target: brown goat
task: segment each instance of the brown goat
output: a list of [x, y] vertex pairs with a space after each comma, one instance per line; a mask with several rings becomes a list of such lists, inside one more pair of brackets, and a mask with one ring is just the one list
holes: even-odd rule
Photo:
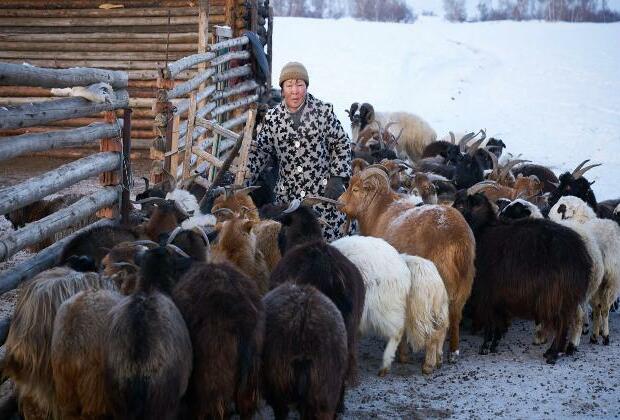
[[361, 235], [380, 237], [384, 239], [402, 253], [419, 256], [431, 260], [436, 266], [444, 282], [449, 297], [450, 337], [450, 352], [449, 360], [455, 360], [458, 355], [459, 339], [459, 325], [461, 320], [463, 307], [470, 294], [474, 276], [475, 241], [471, 230], [462, 215], [453, 208], [438, 205], [418, 206], [408, 198], [403, 198], [391, 190], [386, 170], [376, 167], [371, 167], [352, 177], [348, 189], [339, 198], [344, 212], [349, 216], [358, 220]]
[[261, 251], [257, 249], [257, 244], [256, 235], [252, 232], [253, 222], [247, 219], [236, 217], [217, 224], [218, 236], [217, 241], [213, 246], [211, 250], [211, 262], [216, 263], [229, 262], [235, 266], [242, 272], [255, 281], [261, 294], [264, 295], [268, 290], [269, 271], [264, 256]]
[[536, 176], [523, 177], [519, 175], [514, 182], [513, 187], [509, 187], [492, 181], [484, 181], [474, 185], [468, 189], [468, 194], [472, 195], [478, 192], [482, 193], [493, 203], [502, 198], [508, 199], [512, 201], [522, 197], [529, 200], [539, 195], [542, 191], [542, 185]]
[[242, 418], [251, 418], [257, 408], [259, 400], [260, 359], [263, 345], [264, 327], [264, 311], [256, 283], [229, 264], [195, 263], [181, 279], [175, 288], [173, 295], [176, 304], [182, 313], [190, 332], [194, 353], [194, 366], [186, 396], [186, 401], [191, 412], [191, 418], [216, 418], [221, 419], [229, 415], [230, 407], [233, 402]]
[[106, 290], [80, 292], [64, 302], [58, 311], [54, 324], [54, 330], [51, 347], [51, 361], [58, 405], [63, 419], [103, 419], [111, 414], [104, 377], [104, 348], [106, 332], [110, 320], [109, 315], [111, 308], [118, 303], [121, 297], [118, 293]]
[[428, 175], [422, 172], [419, 172], [414, 175], [412, 180], [413, 182], [412, 192], [417, 192], [425, 204], [438, 204], [438, 199], [435, 185], [429, 179]]
[[107, 280], [94, 273], [80, 273], [65, 267], [57, 267], [38, 274], [22, 288], [16, 306], [5, 346], [6, 354], [2, 373], [12, 379], [15, 384], [21, 409], [26, 419], [31, 418], [46, 418], [50, 416], [58, 415], [58, 411], [52, 374], [51, 353], [51, 346], [54, 320], [58, 309], [64, 301], [80, 291], [92, 289], [112, 289], [113, 285]]
[[235, 215], [243, 215], [247, 218], [254, 221], [259, 221], [259, 216], [258, 211], [252, 199], [248, 194], [257, 187], [249, 187], [245, 188], [239, 189], [233, 192], [226, 191], [216, 197], [211, 211], [217, 218], [218, 222], [222, 221], [229, 217], [229, 214], [225, 213], [221, 213], [217, 216], [215, 212], [219, 209], [225, 208], [230, 209]]

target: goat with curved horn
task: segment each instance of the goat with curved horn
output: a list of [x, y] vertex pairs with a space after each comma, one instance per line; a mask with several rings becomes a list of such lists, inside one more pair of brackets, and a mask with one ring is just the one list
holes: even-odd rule
[[295, 199], [289, 204], [288, 208], [283, 211], [284, 214], [287, 214], [292, 213], [297, 210], [300, 206], [301, 205], [301, 201], [299, 199]]
[[487, 188], [490, 187], [490, 188], [499, 189], [499, 187], [496, 182], [492, 181], [482, 181], [472, 186], [467, 189], [467, 194], [469, 195], [473, 195], [477, 193], [482, 191]]
[[502, 168], [499, 175], [499, 180], [504, 180], [512, 168], [516, 165], [520, 163], [530, 162], [530, 160], [522, 159], [514, 159], [516, 160], [511, 160], [506, 163]]
[[476, 135], [474, 132], [470, 132], [462, 137], [459, 142], [459, 151], [460, 149], [461, 153], [465, 153], [466, 149], [466, 145], [468, 141], [475, 137]]
[[600, 164], [594, 164], [583, 167], [573, 173], [573, 175], [574, 179], [578, 179], [582, 177], [585, 173], [586, 172], [591, 169], [598, 166], [599, 166], [603, 165], [599, 163]]

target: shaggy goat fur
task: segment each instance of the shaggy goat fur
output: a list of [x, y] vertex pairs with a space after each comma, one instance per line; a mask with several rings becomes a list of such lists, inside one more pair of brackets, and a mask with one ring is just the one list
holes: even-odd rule
[[612, 220], [606, 219], [599, 219], [589, 205], [577, 197], [566, 196], [560, 198], [550, 211], [549, 218], [554, 219], [571, 220], [582, 225], [586, 230], [590, 231], [602, 254], [604, 269], [604, 276], [601, 284], [590, 300], [593, 313], [593, 330], [591, 342], [597, 342], [599, 333], [602, 337], [604, 344], [609, 344], [609, 309], [620, 292], [620, 226]]
[[51, 356], [53, 376], [58, 404], [62, 418], [69, 419], [102, 419], [111, 414], [111, 408], [107, 396], [104, 377], [104, 357], [105, 339], [110, 320], [109, 312], [122, 298], [117, 292], [107, 290], [81, 292], [66, 300], [61, 306], [56, 316], [51, 347]]
[[[325, 243], [322, 239], [303, 243], [288, 250], [283, 256], [271, 274], [270, 281], [271, 288], [288, 281], [300, 284], [309, 284], [315, 287], [331, 299], [341, 312], [347, 331], [347, 342], [349, 354], [347, 376], [351, 383], [357, 383], [357, 334], [364, 306], [365, 292], [364, 281], [359, 271], [352, 262], [334, 247]], [[292, 214], [293, 218], [299, 216], [297, 211]]]
[[113, 289], [112, 283], [94, 273], [82, 273], [63, 267], [57, 267], [38, 274], [21, 289], [5, 344], [6, 354], [3, 367], [3, 374], [12, 379], [15, 384], [21, 409], [27, 418], [32, 411], [44, 417], [58, 415], [54, 386], [52, 377], [51, 346], [54, 320], [58, 309], [64, 301], [81, 291], [93, 289]]
[[132, 230], [119, 226], [104, 226], [90, 229], [79, 234], [63, 247], [59, 261], [62, 265], [73, 255], [78, 256], [87, 255], [93, 258], [97, 267], [99, 267], [108, 252], [117, 245], [123, 242], [131, 242], [139, 239], [139, 235]]
[[346, 329], [341, 314], [332, 301], [312, 286], [284, 283], [267, 294], [263, 299], [266, 315], [266, 330], [262, 372], [264, 397], [273, 410], [277, 420], [287, 419], [290, 404], [294, 404], [298, 410], [302, 419], [335, 419], [337, 411], [344, 409], [344, 392], [348, 350]]
[[448, 324], [448, 297], [442, 280], [434, 265], [429, 261], [418, 257], [402, 256], [390, 245], [382, 239], [370, 237], [355, 236], [342, 238], [331, 243], [355, 264], [362, 274], [366, 289], [366, 295], [360, 327], [360, 331], [365, 332], [372, 331], [389, 340], [384, 352], [382, 366], [379, 374], [384, 375], [389, 369], [404, 332], [414, 351], [425, 347], [426, 357], [422, 368], [424, 373], [431, 373], [434, 368], [442, 363], [443, 344]]
[[229, 264], [217, 264], [195, 263], [181, 279], [174, 290], [174, 300], [182, 313], [189, 330], [194, 350], [194, 367], [185, 400], [193, 418], [220, 418], [228, 417], [233, 403], [242, 418], [251, 418], [258, 406], [259, 398], [258, 394], [260, 361], [263, 343], [264, 327], [264, 311], [259, 292], [255, 281], [247, 277]]
[[476, 239], [476, 276], [472, 291], [471, 300], [474, 316], [474, 325], [484, 328], [484, 341], [480, 350], [481, 354], [496, 351], [499, 340], [508, 328], [511, 318], [516, 317], [536, 320], [554, 331], [554, 341], [544, 355], [548, 363], [555, 363], [559, 353], [566, 350], [569, 324], [577, 312], [579, 306], [585, 299], [593, 262], [581, 237], [571, 229], [544, 219], [525, 219], [507, 223], [500, 223], [491, 204], [484, 195], [478, 193], [471, 196], [459, 197], [454, 205], [464, 216], [472, 228]]
[[169, 296], [174, 282], [174, 263], [166, 248], [160, 247], [144, 252], [137, 287], [131, 295], [122, 298], [109, 312], [110, 319], [104, 343], [105, 385], [114, 418], [125, 419], [155, 418], [166, 419], [177, 419], [181, 398], [185, 394], [192, 369], [192, 346], [187, 328], [181, 314]]
[[359, 222], [359, 228], [362, 235], [383, 238], [400, 252], [429, 259], [436, 265], [446, 288], [450, 301], [450, 359], [454, 361], [458, 354], [459, 340], [459, 327], [463, 308], [470, 294], [474, 275], [475, 240], [471, 230], [460, 213], [452, 208], [439, 205], [427, 205], [419, 206], [408, 198], [404, 198], [392, 192], [385, 174], [380, 168], [369, 168], [352, 177], [348, 189], [339, 199], [343, 204], [342, 211]]

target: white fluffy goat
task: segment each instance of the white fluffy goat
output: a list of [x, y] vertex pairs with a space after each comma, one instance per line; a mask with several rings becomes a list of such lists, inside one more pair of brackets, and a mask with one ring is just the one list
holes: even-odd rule
[[600, 286], [590, 299], [593, 321], [593, 331], [590, 342], [594, 343], [598, 342], [598, 334], [602, 336], [604, 345], [609, 345], [609, 309], [620, 292], [620, 226], [612, 220], [598, 218], [592, 209], [582, 200], [573, 196], [564, 196], [550, 209], [549, 218], [556, 221], [565, 220], [573, 220], [589, 230], [599, 247], [602, 255], [604, 276]]
[[382, 239], [372, 237], [353, 236], [340, 239], [331, 244], [352, 261], [362, 273], [366, 288], [366, 298], [360, 328], [362, 333], [373, 332], [389, 340], [384, 352], [382, 365], [379, 375], [384, 376], [389, 370], [399, 343], [404, 334], [414, 350], [426, 348], [426, 356], [422, 369], [424, 373], [430, 373], [442, 363], [442, 349], [448, 324], [448, 297], [442, 280], [436, 268], [432, 262], [418, 257], [402, 256], [390, 245]]

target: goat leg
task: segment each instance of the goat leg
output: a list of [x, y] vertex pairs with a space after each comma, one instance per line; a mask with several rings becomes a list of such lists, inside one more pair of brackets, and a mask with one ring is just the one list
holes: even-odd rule
[[493, 338], [493, 328], [490, 326], [485, 326], [484, 335], [484, 339], [482, 345], [478, 354], [485, 355], [489, 354], [490, 343]]

